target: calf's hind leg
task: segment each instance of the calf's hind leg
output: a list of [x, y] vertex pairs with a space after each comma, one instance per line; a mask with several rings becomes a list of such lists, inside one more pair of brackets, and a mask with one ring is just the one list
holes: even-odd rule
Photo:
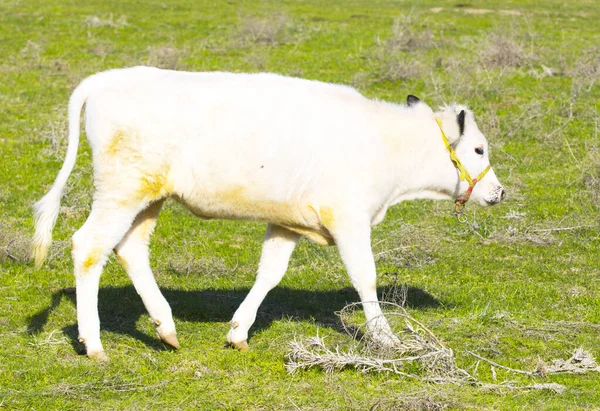
[[114, 249], [118, 259], [128, 274], [137, 292], [140, 296], [146, 308], [156, 327], [157, 334], [162, 341], [174, 348], [179, 348], [175, 327], [170, 306], [162, 294], [154, 278], [149, 261], [149, 250], [148, 245], [164, 200], [160, 200], [151, 204], [136, 217], [132, 226], [125, 236]]
[[85, 223], [73, 236], [73, 248], [72, 252], [76, 282], [77, 315], [79, 334], [79, 341], [85, 344], [87, 355], [93, 359], [103, 360], [107, 358], [100, 340], [100, 323], [98, 313], [98, 296], [100, 275], [109, 253], [118, 243], [129, 229], [139, 209], [120, 206], [110, 201], [94, 201], [91, 212]]
[[232, 346], [245, 351], [248, 347], [247, 341], [248, 331], [256, 319], [257, 310], [269, 291], [279, 283], [287, 270], [289, 259], [299, 239], [299, 235], [278, 225], [269, 224], [266, 231], [256, 280], [249, 293], [235, 313], [231, 322], [231, 328], [227, 336], [227, 340]]

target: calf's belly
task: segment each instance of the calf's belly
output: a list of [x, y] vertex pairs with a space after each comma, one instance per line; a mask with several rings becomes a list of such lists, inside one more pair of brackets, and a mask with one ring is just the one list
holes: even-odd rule
[[249, 220], [273, 223], [305, 236], [319, 245], [333, 245], [334, 241], [326, 224], [331, 212], [328, 207], [317, 208], [309, 204], [301, 204], [296, 201], [280, 201], [266, 198], [255, 194], [251, 195], [242, 185], [227, 189], [210, 192], [177, 193], [172, 196], [198, 217], [205, 219]]

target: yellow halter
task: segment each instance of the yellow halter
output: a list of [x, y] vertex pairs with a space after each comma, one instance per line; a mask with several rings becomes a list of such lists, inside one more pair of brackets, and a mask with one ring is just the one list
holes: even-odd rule
[[442, 128], [442, 123], [440, 119], [436, 118], [435, 119], [441, 131], [442, 138], [447, 149], [449, 151], [451, 160], [460, 173], [459, 177], [461, 181], [468, 181], [469, 187], [465, 193], [455, 201], [455, 209], [456, 213], [461, 214], [463, 211], [465, 204], [469, 199], [472, 192], [477, 182], [484, 178], [484, 177], [491, 168], [490, 164], [473, 180], [470, 175], [459, 160], [455, 151], [451, 146]]

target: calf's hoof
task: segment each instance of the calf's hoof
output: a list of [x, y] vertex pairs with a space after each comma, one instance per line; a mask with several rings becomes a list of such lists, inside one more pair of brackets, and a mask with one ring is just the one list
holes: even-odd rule
[[175, 349], [179, 349], [180, 348], [180, 344], [177, 338], [175, 333], [171, 333], [169, 334], [164, 336], [159, 334], [159, 338], [166, 344]]
[[108, 360], [108, 356], [106, 355], [104, 351], [97, 351], [93, 352], [88, 352], [87, 354], [88, 358], [92, 359], [92, 360], [100, 362], [104, 362]]
[[244, 340], [240, 342], [229, 342], [229, 345], [239, 351], [247, 351], [249, 350], [249, 346], [247, 342], [247, 340]]
[[400, 346], [400, 341], [397, 336], [396, 336], [390, 332], [382, 332], [384, 333], [379, 332], [371, 335], [372, 340], [377, 344], [383, 348], [394, 348]]

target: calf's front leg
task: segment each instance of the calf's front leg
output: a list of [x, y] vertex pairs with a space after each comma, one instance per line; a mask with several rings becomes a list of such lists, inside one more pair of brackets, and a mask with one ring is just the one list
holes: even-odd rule
[[331, 230], [334, 235], [340, 255], [346, 268], [351, 281], [358, 293], [362, 303], [367, 323], [367, 332], [374, 341], [384, 346], [393, 346], [398, 343], [398, 339], [392, 331], [380, 307], [376, 291], [376, 269], [370, 242], [370, 225], [366, 222], [349, 220], [347, 221], [336, 221]]
[[256, 281], [249, 293], [235, 313], [231, 321], [231, 328], [227, 336], [227, 340], [230, 345], [240, 350], [248, 349], [247, 339], [249, 330], [256, 318], [257, 310], [269, 291], [275, 287], [282, 279], [287, 269], [290, 257], [300, 237], [298, 234], [275, 224], [269, 224], [266, 231]]

